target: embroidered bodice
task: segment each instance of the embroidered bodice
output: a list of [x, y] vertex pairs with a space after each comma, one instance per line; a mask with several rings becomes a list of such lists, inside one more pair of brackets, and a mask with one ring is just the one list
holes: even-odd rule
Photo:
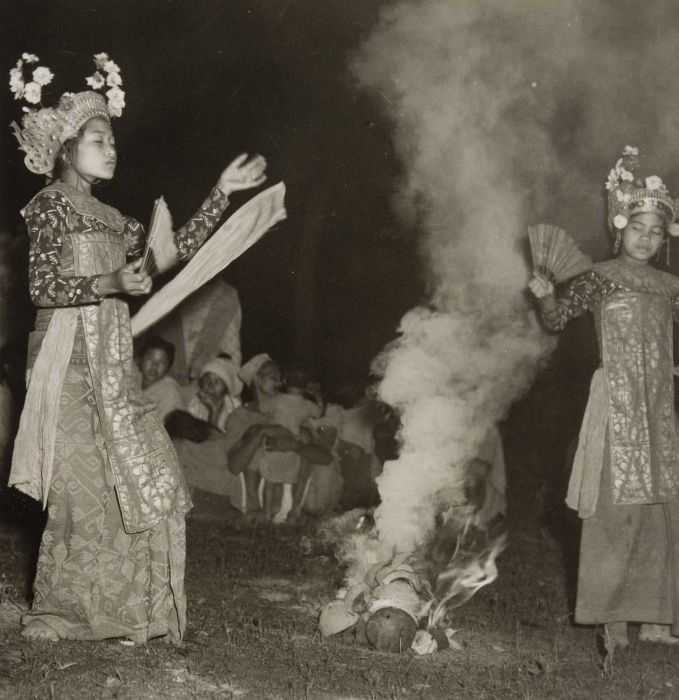
[[[667, 298], [671, 306], [674, 320], [679, 322], [679, 279], [670, 274], [648, 266], [633, 267], [615, 260], [596, 264], [593, 269], [579, 276], [567, 284], [559, 293], [555, 309], [542, 311], [543, 322], [548, 329], [554, 331], [561, 331], [569, 321], [589, 311], [594, 311], [600, 307], [603, 300], [616, 293], [635, 292], [651, 294]], [[598, 338], [600, 338], [600, 325], [598, 315], [594, 314]]]
[[[34, 197], [24, 210], [30, 243], [29, 254], [29, 290], [32, 301], [37, 307], [59, 307], [98, 303], [100, 299], [94, 283], [97, 276], [114, 271], [127, 261], [140, 257], [144, 249], [146, 234], [143, 224], [90, 196], [58, 182], [45, 188]], [[228, 203], [228, 197], [218, 188], [214, 188], [198, 210], [185, 225], [174, 233], [180, 260], [186, 260], [194, 255], [206, 239], [223, 213]], [[90, 247], [109, 250], [107, 255], [93, 255], [92, 266], [82, 257]], [[77, 274], [86, 269], [88, 274]]]

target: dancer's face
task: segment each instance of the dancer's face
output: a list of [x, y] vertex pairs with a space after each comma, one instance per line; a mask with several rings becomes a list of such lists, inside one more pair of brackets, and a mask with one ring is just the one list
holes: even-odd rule
[[663, 243], [665, 234], [665, 227], [663, 218], [657, 214], [648, 212], [636, 214], [630, 218], [628, 225], [624, 228], [620, 256], [632, 262], [641, 263], [646, 263], [657, 253]]
[[78, 174], [90, 183], [97, 180], [110, 180], [114, 177], [117, 160], [117, 153], [113, 133], [109, 122], [103, 118], [95, 117], [87, 122], [77, 143], [73, 156], [73, 161], [71, 165]]

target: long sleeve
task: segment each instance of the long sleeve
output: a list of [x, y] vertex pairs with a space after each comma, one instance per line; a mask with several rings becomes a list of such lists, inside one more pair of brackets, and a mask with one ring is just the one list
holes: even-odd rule
[[[215, 187], [194, 215], [188, 220], [186, 224], [174, 232], [174, 242], [178, 252], [178, 260], [183, 261], [190, 259], [198, 250], [209, 236], [228, 205], [228, 197], [219, 188]], [[132, 261], [142, 256], [146, 242], [146, 234], [145, 227], [138, 221], [130, 217], [126, 217], [124, 232], [125, 239], [127, 260]]]
[[604, 278], [595, 271], [590, 271], [570, 281], [559, 294], [554, 307], [550, 308], [540, 307], [541, 315], [545, 326], [552, 331], [561, 331], [569, 321], [590, 310], [599, 299], [617, 285]]
[[179, 260], [184, 261], [190, 259], [198, 250], [208, 237], [221, 217], [228, 205], [228, 196], [215, 186], [197, 212], [191, 217], [187, 223], [175, 232], [175, 242], [179, 255]]
[[67, 229], [67, 210], [70, 205], [61, 195], [45, 194], [36, 196], [27, 209], [25, 217], [30, 242], [28, 276], [30, 297], [34, 305], [41, 307], [55, 307], [74, 306], [99, 302], [102, 297], [98, 294], [95, 283], [97, 276], [67, 276], [62, 273], [62, 250]]

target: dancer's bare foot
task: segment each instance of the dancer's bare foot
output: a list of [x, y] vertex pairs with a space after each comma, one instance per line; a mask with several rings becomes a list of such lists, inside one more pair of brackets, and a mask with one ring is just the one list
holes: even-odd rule
[[652, 624], [645, 623], [640, 626], [639, 640], [642, 641], [652, 642], [673, 645], [679, 644], [679, 637], [673, 636], [671, 633], [671, 629], [670, 625]]
[[607, 649], [609, 645], [613, 648], [620, 649], [626, 649], [629, 645], [627, 622], [611, 622], [604, 625], [604, 631], [606, 639]]
[[22, 636], [23, 636], [29, 639], [41, 640], [54, 642], [59, 641], [60, 638], [56, 631], [40, 619], [34, 619], [27, 623], [22, 631]]

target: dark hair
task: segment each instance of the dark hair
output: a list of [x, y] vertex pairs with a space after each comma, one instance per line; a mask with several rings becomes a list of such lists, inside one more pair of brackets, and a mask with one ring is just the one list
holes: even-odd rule
[[283, 375], [283, 381], [286, 386], [301, 389], [306, 389], [310, 383], [314, 382], [314, 378], [310, 371], [304, 367], [299, 365], [295, 365], [285, 368]]
[[156, 349], [165, 352], [168, 357], [168, 369], [173, 365], [175, 354], [175, 348], [173, 344], [160, 336], [152, 335], [147, 338], [144, 342], [141, 357], [143, 357], [149, 350]]
[[67, 167], [71, 165], [74, 159], [76, 148], [84, 132], [84, 124], [75, 136], [68, 139], [62, 144], [57, 154], [53, 171], [51, 177], [52, 180], [60, 179], [64, 173]]

